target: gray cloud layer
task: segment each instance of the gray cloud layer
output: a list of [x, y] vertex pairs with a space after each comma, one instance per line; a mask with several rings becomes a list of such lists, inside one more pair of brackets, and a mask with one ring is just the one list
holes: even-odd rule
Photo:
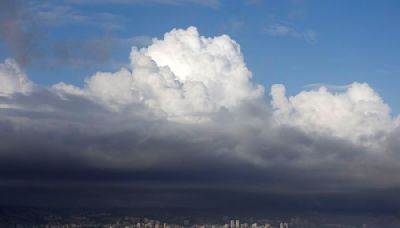
[[[377, 154], [366, 152], [366, 149], [342, 139], [322, 137], [312, 137], [294, 128], [284, 128], [272, 129], [269, 125], [268, 108], [258, 104], [248, 104], [229, 112], [223, 111], [215, 115], [215, 123], [198, 125], [173, 123], [155, 118], [150, 118], [143, 107], [135, 107], [135, 113], [112, 113], [88, 100], [77, 97], [68, 97], [67, 102], [48, 91], [44, 90], [36, 92], [28, 97], [21, 95], [2, 99], [2, 103], [24, 105], [24, 110], [8, 108], [1, 113], [0, 173], [3, 196], [2, 204], [25, 204], [38, 206], [78, 206], [67, 202], [79, 201], [84, 206], [167, 207], [221, 207], [232, 206], [265, 207], [255, 202], [282, 203], [281, 207], [291, 208], [295, 205], [313, 208], [348, 207], [334, 204], [334, 197], [353, 199], [356, 203], [354, 207], [366, 200], [363, 196], [377, 198], [382, 207], [397, 208], [398, 202], [390, 192], [398, 190], [398, 179], [392, 175], [399, 171], [398, 160], [398, 131], [393, 133], [387, 143], [389, 150], [384, 153], [384, 148]], [[370, 208], [375, 205], [368, 201], [363, 206]], [[361, 191], [360, 199], [352, 198]], [[321, 205], [326, 201], [332, 204]]]

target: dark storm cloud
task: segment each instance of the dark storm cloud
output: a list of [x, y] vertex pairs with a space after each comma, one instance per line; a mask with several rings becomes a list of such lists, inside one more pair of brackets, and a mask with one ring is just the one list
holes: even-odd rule
[[[175, 207], [263, 208], [274, 207], [284, 209], [348, 208], [347, 204], [336, 199], [347, 199], [354, 203], [354, 208], [369, 209], [376, 207], [398, 209], [398, 198], [392, 194], [400, 185], [391, 175], [398, 172], [398, 135], [397, 131], [390, 137], [387, 149], [383, 148], [381, 153], [374, 154], [345, 140], [332, 137], [312, 136], [297, 129], [288, 127], [273, 128], [270, 123], [270, 112], [267, 106], [256, 102], [245, 104], [233, 110], [222, 110], [215, 115], [212, 124], [201, 125], [171, 122], [153, 116], [141, 105], [119, 112], [112, 112], [84, 97], [69, 95], [59, 96], [50, 89], [41, 88], [28, 96], [20, 94], [0, 98], [1, 107], [0, 124], [0, 184], [2, 197], [0, 203], [8, 205], [70, 206]], [[368, 203], [362, 202], [368, 198]]]

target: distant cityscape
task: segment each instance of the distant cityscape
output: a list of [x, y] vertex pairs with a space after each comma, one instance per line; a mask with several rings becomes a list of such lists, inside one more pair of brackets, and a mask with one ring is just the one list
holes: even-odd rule
[[175, 215], [141, 216], [123, 214], [119, 213], [78, 211], [63, 213], [56, 213], [49, 211], [36, 211], [32, 210], [22, 211], [12, 211], [2, 210], [0, 213], [0, 227], [4, 227], [23, 228], [27, 227], [44, 228], [87, 228], [91, 227], [112, 228], [375, 228], [386, 227], [393, 228], [400, 227], [400, 219], [395, 215], [388, 217], [370, 216], [353, 218], [348, 216], [338, 218], [336, 223], [334, 218], [324, 215], [316, 215], [310, 219], [298, 216], [284, 218], [262, 218], [244, 217], [220, 216], [187, 216]]

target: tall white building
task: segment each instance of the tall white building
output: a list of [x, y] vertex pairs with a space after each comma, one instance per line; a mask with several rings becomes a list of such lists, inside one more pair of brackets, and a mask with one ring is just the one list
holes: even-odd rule
[[289, 228], [289, 227], [288, 223], [280, 223], [280, 228]]
[[236, 228], [239, 228], [240, 226], [240, 221], [238, 220], [236, 220]]

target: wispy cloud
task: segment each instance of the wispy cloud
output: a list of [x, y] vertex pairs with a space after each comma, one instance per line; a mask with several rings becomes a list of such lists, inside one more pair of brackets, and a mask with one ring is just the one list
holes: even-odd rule
[[46, 26], [62, 26], [74, 24], [86, 25], [95, 26], [103, 28], [107, 30], [114, 30], [122, 28], [119, 22], [120, 16], [107, 12], [85, 13], [81, 12], [78, 8], [73, 5], [65, 3], [37, 2], [33, 2], [29, 4], [28, 9], [34, 17], [38, 24]]
[[131, 46], [141, 47], [145, 46], [150, 45], [152, 41], [152, 37], [144, 35], [139, 35], [141, 36], [134, 36], [129, 38], [123, 39], [118, 39], [123, 43], [121, 44], [125, 44]]
[[246, 23], [242, 20], [237, 18], [232, 18], [228, 20], [221, 26], [223, 32], [233, 33], [237, 32], [244, 28]]
[[31, 9], [34, 14], [36, 19], [43, 23], [47, 25], [56, 26], [63, 24], [77, 23], [81, 23], [87, 21], [89, 17], [80, 13], [70, 6], [65, 5], [43, 4], [36, 4], [31, 6]]
[[350, 88], [351, 85], [337, 85], [322, 83], [311, 83], [313, 84], [309, 84], [302, 87], [305, 89], [312, 89], [310, 90], [321, 89], [319, 88], [323, 87], [329, 90], [330, 91], [336, 92], [337, 91], [344, 91]]
[[243, 3], [246, 5], [259, 5], [263, 3], [265, 1], [263, 0], [243, 0]]
[[221, 5], [221, 1], [219, 0], [66, 0], [65, 2], [77, 4], [154, 4], [175, 5], [189, 5], [187, 4], [206, 6], [206, 7], [215, 8], [219, 7]]
[[[129, 49], [134, 46], [140, 48], [149, 45], [152, 41], [151, 36], [141, 35], [126, 38], [115, 36], [110, 36], [92, 37], [80, 40], [73, 39], [63, 40], [52, 43], [51, 48], [47, 51], [47, 55], [46, 63], [51, 67], [59, 67], [61, 66], [73, 68], [86, 68], [95, 67], [100, 65], [111, 64], [112, 60], [111, 58], [117, 49]], [[116, 64], [120, 67], [120, 62]]]
[[41, 36], [37, 28], [37, 25], [33, 22], [32, 17], [29, 11], [25, 10], [22, 3], [18, 1], [8, 0], [2, 0], [0, 3], [0, 41], [4, 41], [4, 43], [8, 46], [13, 58], [15, 58], [19, 65], [24, 67], [31, 62], [33, 58], [38, 52], [38, 45], [35, 45]]
[[[97, 66], [108, 62], [115, 47], [143, 46], [149, 43], [150, 38], [146, 37], [133, 37], [128, 39], [115, 36], [111, 32], [122, 28], [121, 17], [105, 11], [101, 12], [85, 13], [75, 5], [62, 2], [35, 1], [27, 2], [15, 2], [10, 0], [0, 1], [0, 40], [4, 42], [11, 53], [11, 57], [15, 59], [21, 67], [25, 68], [28, 64], [39, 64], [50, 68], [64, 66], [76, 68], [82, 67]], [[76, 39], [61, 37], [50, 40], [48, 34], [41, 32], [54, 27], [60, 28], [60, 27], [67, 26], [94, 27], [106, 31], [108, 35], [94, 36]]]
[[275, 23], [266, 27], [265, 30], [266, 33], [271, 36], [290, 37], [307, 41], [308, 42], [313, 42], [317, 41], [317, 35], [318, 35], [316, 31], [312, 29], [308, 29], [302, 30], [296, 28], [292, 26], [280, 23]]

